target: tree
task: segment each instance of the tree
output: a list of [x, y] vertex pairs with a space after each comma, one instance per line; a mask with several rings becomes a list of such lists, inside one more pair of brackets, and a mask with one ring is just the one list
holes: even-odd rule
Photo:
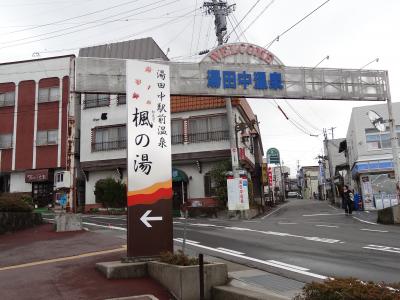
[[220, 161], [220, 162], [213, 166], [209, 173], [210, 175], [215, 194], [222, 203], [225, 207], [226, 206], [227, 200], [227, 184], [226, 173], [232, 170], [231, 162], [228, 160], [223, 160], [225, 161]]
[[114, 180], [113, 178], [108, 178], [104, 179], [101, 179], [95, 183], [95, 189], [94, 193], [96, 197], [96, 203], [102, 203], [103, 207], [110, 208], [122, 208], [126, 206], [127, 200], [126, 190], [126, 186], [123, 182]]

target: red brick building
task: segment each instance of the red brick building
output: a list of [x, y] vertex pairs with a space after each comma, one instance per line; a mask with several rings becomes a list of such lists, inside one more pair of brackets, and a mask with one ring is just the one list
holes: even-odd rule
[[73, 89], [74, 77], [74, 56], [62, 56], [49, 58], [14, 62], [0, 64], [0, 192], [31, 192], [35, 201], [43, 205], [53, 200], [55, 191], [71, 192], [72, 196], [74, 159], [74, 142], [75, 108], [73, 94], [69, 93]]

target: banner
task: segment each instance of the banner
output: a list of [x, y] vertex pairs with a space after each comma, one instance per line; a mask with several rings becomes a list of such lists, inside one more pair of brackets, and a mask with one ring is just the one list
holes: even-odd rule
[[172, 198], [171, 149], [170, 124], [170, 99], [169, 66], [133, 60], [127, 62], [127, 102], [128, 118], [127, 122], [128, 160], [128, 206], [140, 204], [152, 204], [161, 199]]
[[239, 178], [235, 178], [231, 179], [227, 179], [228, 202], [228, 210], [248, 210], [249, 208], [248, 185], [248, 181], [247, 179]]

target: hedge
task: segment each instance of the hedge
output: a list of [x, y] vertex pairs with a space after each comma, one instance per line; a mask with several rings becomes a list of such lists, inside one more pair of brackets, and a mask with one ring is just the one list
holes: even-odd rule
[[24, 195], [19, 194], [15, 193], [16, 194], [10, 193], [5, 193], [0, 195], [0, 212], [32, 212], [33, 208], [29, 203], [29, 198]]
[[327, 300], [355, 300], [353, 299], [362, 300], [400, 300], [400, 283], [389, 284], [383, 283], [365, 282], [352, 278], [337, 278], [333, 280], [329, 279], [321, 283], [313, 282], [304, 286], [302, 293], [294, 298], [296, 300], [318, 300], [322, 299]]

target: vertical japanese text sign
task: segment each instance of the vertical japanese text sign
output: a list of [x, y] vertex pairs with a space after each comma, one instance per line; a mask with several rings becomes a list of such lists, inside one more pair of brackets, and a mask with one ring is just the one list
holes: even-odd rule
[[128, 210], [128, 257], [157, 256], [161, 251], [173, 251], [172, 228], [172, 193], [170, 115], [170, 86], [169, 67], [165, 65], [131, 60], [126, 61], [126, 73], [127, 133], [128, 164], [127, 168], [128, 176], [127, 194]]

